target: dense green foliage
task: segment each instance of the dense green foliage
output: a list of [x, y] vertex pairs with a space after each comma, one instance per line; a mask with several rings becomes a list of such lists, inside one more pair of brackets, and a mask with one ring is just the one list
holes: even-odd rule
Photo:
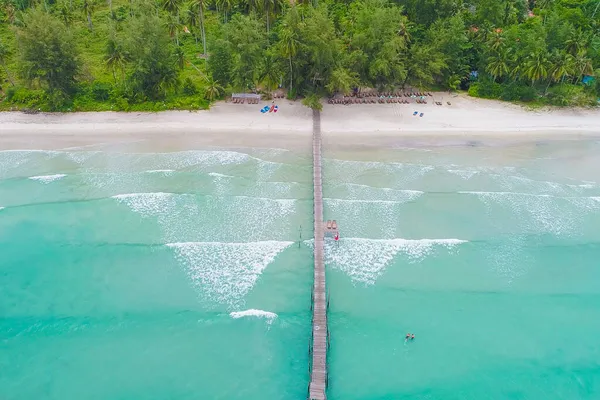
[[325, 0], [294, 4], [283, 0], [54, 0], [0, 0], [0, 83], [1, 109], [28, 108], [74, 110], [149, 110], [205, 108], [208, 103], [233, 91], [258, 90], [268, 94], [278, 87], [286, 88], [289, 97], [305, 96], [305, 103], [314, 108], [319, 95], [350, 92], [359, 87], [389, 88], [410, 86], [429, 89], [466, 90], [473, 96], [514, 101], [533, 101], [544, 104], [588, 106], [595, 104], [600, 92], [600, 85], [594, 77], [600, 64], [600, 0]]

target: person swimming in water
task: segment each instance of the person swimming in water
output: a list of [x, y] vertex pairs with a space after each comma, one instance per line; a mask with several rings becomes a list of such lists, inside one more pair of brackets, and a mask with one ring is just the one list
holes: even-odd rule
[[410, 339], [413, 340], [415, 339], [415, 335], [413, 334], [412, 334]]
[[408, 340], [410, 339], [411, 335], [410, 333], [407, 333], [405, 339]]

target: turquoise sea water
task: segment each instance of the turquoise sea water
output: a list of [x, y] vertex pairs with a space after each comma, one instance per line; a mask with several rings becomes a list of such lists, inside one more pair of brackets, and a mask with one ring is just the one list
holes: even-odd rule
[[[302, 399], [307, 396], [312, 272], [312, 180], [310, 156], [279, 149], [227, 150], [156, 153], [93, 151], [0, 151], [0, 399]], [[325, 151], [324, 174], [325, 218], [337, 220], [342, 232], [340, 243], [326, 243], [331, 338], [329, 399], [594, 399], [600, 397], [600, 142], [594, 140], [485, 146], [405, 147], [384, 151]], [[417, 340], [405, 344], [405, 333], [414, 332]]]

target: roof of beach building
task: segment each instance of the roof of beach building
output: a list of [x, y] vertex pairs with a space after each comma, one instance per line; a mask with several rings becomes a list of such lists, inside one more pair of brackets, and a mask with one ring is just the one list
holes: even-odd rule
[[260, 94], [248, 93], [233, 93], [232, 96], [232, 98], [242, 98], [249, 99], [247, 98], [255, 99], [259, 99], [261, 98]]

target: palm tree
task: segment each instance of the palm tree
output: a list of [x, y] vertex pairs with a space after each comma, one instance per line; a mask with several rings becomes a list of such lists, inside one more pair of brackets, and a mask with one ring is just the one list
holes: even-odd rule
[[179, 9], [180, 1], [178, 0], [162, 0], [162, 8], [168, 12], [172, 14], [178, 13]]
[[344, 68], [338, 67], [332, 72], [329, 84], [325, 87], [332, 93], [337, 92], [347, 95], [352, 89], [358, 85], [358, 78], [356, 73], [350, 72]]
[[490, 39], [488, 40], [488, 44], [491, 49], [495, 51], [498, 51], [504, 44], [504, 38], [501, 31], [495, 30], [492, 34]]
[[499, 78], [503, 78], [509, 75], [510, 68], [509, 65], [510, 55], [508, 49], [503, 48], [498, 51], [493, 52], [491, 56], [488, 59], [486, 70], [495, 80]]
[[61, 1], [63, 2], [59, 3], [57, 8], [58, 14], [62, 20], [65, 25], [65, 26], [69, 27], [70, 26], [73, 19], [73, 15], [71, 7], [66, 1]]
[[181, 10], [183, 23], [190, 25], [190, 30], [194, 37], [196, 44], [198, 44], [198, 39], [197, 32], [195, 28], [199, 23], [198, 15], [193, 5], [189, 3], [186, 3]]
[[211, 77], [206, 77], [205, 97], [207, 100], [212, 101], [220, 96], [224, 89], [223, 88], [218, 81], [216, 81]]
[[546, 57], [543, 53], [540, 52], [536, 54], [532, 53], [527, 59], [525, 63], [525, 69], [524, 71], [526, 76], [531, 82], [532, 86], [536, 81], [545, 80], [548, 76], [548, 61]]
[[554, 82], [564, 81], [565, 78], [574, 75], [574, 59], [572, 55], [568, 53], [555, 50], [552, 55], [550, 68], [549, 71], [550, 76], [550, 80]]
[[281, 0], [263, 0], [262, 7], [263, 10], [266, 15], [266, 23], [267, 33], [269, 33], [270, 29], [270, 14], [276, 14], [280, 12], [282, 8], [282, 4]]
[[175, 38], [175, 43], [176, 41], [177, 46], [179, 46], [178, 34], [181, 26], [178, 16], [175, 16], [171, 14], [169, 14], [164, 23], [164, 24], [168, 31], [171, 38]]
[[403, 38], [404, 42], [404, 43], [408, 44], [411, 42], [410, 25], [407, 19], [404, 17], [400, 23], [398, 27], [397, 35], [402, 38]]
[[580, 30], [576, 30], [565, 42], [565, 45], [568, 52], [574, 56], [575, 56], [586, 48], [589, 40], [589, 36]]
[[557, 49], [555, 49], [551, 55], [549, 63], [549, 76], [547, 85], [545, 91], [546, 94], [552, 82], [553, 83], [562, 82], [567, 76], [571, 76], [573, 73], [573, 58], [570, 54], [563, 51], [562, 52]]
[[542, 9], [546, 8], [547, 7], [553, 3], [553, 0], [539, 0], [535, 2], [536, 7]]
[[226, 23], [228, 19], [228, 15], [229, 11], [233, 8], [234, 3], [233, 0], [215, 0], [215, 5], [218, 11], [220, 9], [223, 11], [224, 15], [224, 23]]
[[269, 52], [265, 56], [261, 65], [259, 76], [259, 82], [263, 84], [268, 93], [270, 93], [276, 88], [280, 81], [281, 75], [279, 68], [274, 56]]
[[294, 30], [288, 26], [283, 28], [280, 34], [280, 38], [281, 52], [283, 56], [288, 60], [290, 73], [290, 85], [289, 90], [292, 91], [293, 87], [293, 66], [292, 59], [297, 55], [300, 43], [299, 38], [295, 30]]
[[261, 0], [241, 0], [241, 2], [244, 7], [246, 12], [249, 13], [253, 11], [257, 11], [259, 7], [259, 1]]
[[82, 3], [82, 9], [86, 16], [88, 23], [88, 27], [90, 31], [93, 31], [92, 15], [95, 10], [96, 6], [95, 0], [83, 0]]
[[6, 59], [8, 58], [9, 52], [8, 48], [1, 42], [0, 43], [0, 63], [3, 67], [6, 73], [8, 79], [12, 86], [16, 85], [15, 84], [8, 69], [6, 65]]
[[168, 90], [175, 88], [179, 85], [179, 77], [177, 72], [173, 70], [172, 70], [167, 73], [167, 74], [162, 76], [161, 81], [159, 85], [160, 89], [162, 89], [164, 93], [165, 98], [167, 95]]
[[204, 9], [206, 5], [206, 0], [191, 0], [190, 4], [193, 8], [197, 10], [198, 18], [199, 28], [201, 32], [201, 36], [203, 45], [203, 54], [205, 55], [207, 54], [206, 37], [204, 23]]
[[185, 66], [185, 55], [183, 50], [181, 46], [178, 45], [175, 49], [174, 53], [175, 55], [176, 63], [179, 69], [183, 70]]
[[124, 81], [124, 69], [126, 61], [126, 56], [124, 50], [114, 37], [113, 37], [108, 40], [107, 45], [105, 59], [106, 66], [112, 70], [114, 80], [117, 81], [116, 76], [116, 71], [118, 68], [121, 72]]
[[586, 55], [585, 51], [581, 50], [583, 51], [578, 52], [574, 59], [574, 68], [577, 75], [577, 84], [581, 80], [584, 75], [589, 75], [593, 74], [593, 66], [592, 62]]

